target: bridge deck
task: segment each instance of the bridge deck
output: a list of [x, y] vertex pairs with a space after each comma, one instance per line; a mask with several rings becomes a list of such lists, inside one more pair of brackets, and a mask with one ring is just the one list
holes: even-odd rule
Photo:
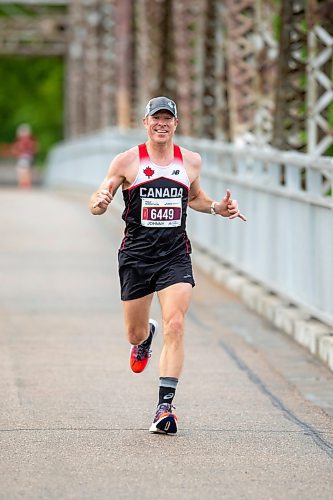
[[[237, 298], [197, 272], [197, 285], [187, 323], [185, 367], [175, 402], [180, 420], [180, 432], [176, 437], [155, 436], [148, 433], [157, 394], [158, 356], [161, 346], [161, 336], [156, 341], [150, 366], [144, 374], [135, 376], [128, 369], [128, 345], [124, 338], [116, 266], [116, 253], [123, 227], [115, 213], [100, 218], [89, 216], [83, 196], [34, 190], [29, 192], [1, 189], [0, 260], [1, 276], [0, 299], [0, 396], [2, 403], [0, 427], [2, 464], [1, 469], [1, 498], [151, 499], [163, 495], [184, 499], [209, 498], [331, 498], [333, 475], [333, 375], [307, 352], [244, 307]], [[154, 303], [154, 315], [160, 320], [159, 308]]]

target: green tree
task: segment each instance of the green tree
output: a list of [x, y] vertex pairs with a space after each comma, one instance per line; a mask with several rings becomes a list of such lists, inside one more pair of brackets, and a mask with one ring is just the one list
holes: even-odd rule
[[63, 138], [63, 113], [64, 63], [62, 58], [0, 57], [0, 64], [0, 143], [11, 143], [15, 138], [17, 126], [23, 123], [29, 123], [39, 143], [39, 152], [36, 161], [41, 164], [44, 160], [51, 146]]

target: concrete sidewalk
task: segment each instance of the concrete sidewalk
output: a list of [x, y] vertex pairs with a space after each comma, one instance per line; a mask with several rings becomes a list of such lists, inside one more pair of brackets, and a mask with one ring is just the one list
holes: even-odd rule
[[[151, 499], [164, 496], [182, 499], [282, 499], [331, 499], [333, 480], [333, 374], [309, 353], [245, 307], [236, 297], [197, 271], [193, 302], [188, 316], [186, 340], [186, 363], [175, 401], [181, 429], [176, 437], [151, 435], [147, 431], [152, 419], [157, 398], [158, 356], [162, 343], [161, 335], [154, 343], [151, 363], [144, 374], [134, 376], [128, 368], [129, 346], [124, 338], [116, 263], [117, 250], [124, 228], [116, 211], [99, 218], [91, 216], [83, 197], [37, 190], [24, 192], [9, 189], [0, 191], [0, 270], [0, 393], [1, 403], [0, 436], [1, 442], [0, 499]], [[156, 301], [153, 308], [156, 319], [161, 320]]]

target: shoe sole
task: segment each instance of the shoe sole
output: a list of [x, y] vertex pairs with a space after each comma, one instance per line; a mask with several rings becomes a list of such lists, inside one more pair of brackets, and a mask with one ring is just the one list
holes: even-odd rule
[[[150, 318], [149, 320], [149, 324], [153, 324], [153, 325], [155, 329], [154, 334], [152, 339], [152, 343], [153, 341], [158, 332], [158, 322], [155, 320]], [[137, 371], [133, 368], [135, 368], [135, 366], [132, 366], [131, 361], [130, 363], [130, 367], [133, 373], [142, 373], [147, 367], [149, 363], [150, 358], [149, 357], [147, 363], [145, 366], [142, 370]], [[130, 348], [130, 360], [131, 360], [132, 345]]]
[[150, 433], [167, 434], [176, 434], [178, 429], [177, 425], [177, 421], [175, 417], [175, 415], [171, 414], [168, 415], [163, 417], [158, 421], [152, 424], [149, 430]]

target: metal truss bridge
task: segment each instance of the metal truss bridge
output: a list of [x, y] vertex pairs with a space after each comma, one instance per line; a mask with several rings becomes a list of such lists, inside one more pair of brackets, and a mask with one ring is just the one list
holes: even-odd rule
[[291, 303], [301, 305], [309, 313], [333, 326], [333, 207], [332, 203], [333, 151], [333, 0], [266, 0], [191, 0], [175, 1], [136, 0], [32, 1], [0, 2], [0, 55], [18, 55], [63, 56], [66, 62], [65, 101], [67, 142], [51, 155], [48, 178], [50, 183], [78, 183], [92, 187], [102, 178], [112, 155], [131, 145], [141, 137], [138, 128], [146, 102], [153, 96], [165, 94], [177, 101], [180, 119], [179, 129], [182, 143], [201, 152], [205, 165], [203, 179], [207, 188], [217, 196], [228, 186], [237, 192], [251, 221], [243, 232], [238, 226], [227, 228], [220, 238], [209, 223], [193, 222], [195, 240], [205, 246], [205, 250], [265, 286], [269, 293], [277, 293]]

